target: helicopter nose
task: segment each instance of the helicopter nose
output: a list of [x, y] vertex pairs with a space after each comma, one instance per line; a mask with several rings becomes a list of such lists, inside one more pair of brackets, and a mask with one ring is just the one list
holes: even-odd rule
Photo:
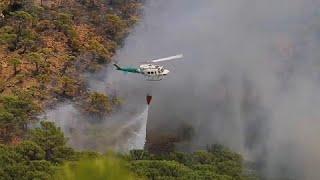
[[165, 75], [167, 75], [170, 71], [166, 69], [165, 69], [162, 74]]

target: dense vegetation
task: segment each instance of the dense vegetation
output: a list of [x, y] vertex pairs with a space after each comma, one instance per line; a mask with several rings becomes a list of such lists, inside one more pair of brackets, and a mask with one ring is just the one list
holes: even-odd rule
[[[109, 63], [117, 48], [121, 46], [130, 29], [138, 19], [141, 5], [138, 0], [68, 0], [64, 1], [56, 0], [2, 0], [0, 4], [0, 57], [1, 61], [0, 68], [0, 88], [1, 98], [0, 103], [4, 106], [1, 110], [0, 135], [0, 141], [7, 143], [13, 143], [18, 139], [22, 139], [28, 123], [33, 120], [36, 113], [60, 100], [68, 99], [73, 100], [80, 99], [83, 104], [84, 113], [100, 116], [110, 113], [120, 102], [115, 98], [111, 98], [98, 93], [91, 93], [87, 90], [85, 79], [80, 76], [81, 72], [90, 71], [98, 71], [104, 64]], [[6, 106], [17, 106], [18, 109]]]
[[40, 126], [32, 130], [28, 134], [26, 140], [16, 145], [4, 146], [6, 145], [0, 145], [0, 179], [4, 179], [8, 180], [13, 179], [51, 179], [55, 172], [56, 165], [65, 161], [74, 159], [76, 156], [75, 152], [70, 148], [66, 146], [66, 140], [63, 134], [59, 128], [55, 127], [53, 123], [47, 122], [41, 122]]
[[104, 155], [93, 152], [76, 152], [71, 148], [66, 145], [67, 141], [60, 129], [50, 122], [41, 122], [38, 126], [29, 131], [24, 141], [18, 144], [8, 146], [0, 145], [0, 179], [84, 179], [122, 179], [186, 179], [194, 180], [197, 179], [219, 179], [223, 180], [234, 179], [254, 179], [250, 176], [244, 174], [243, 161], [240, 155], [234, 153], [219, 145], [213, 145], [208, 147], [206, 151], [200, 151], [192, 153], [173, 152], [162, 154], [152, 154], [146, 151], [140, 150], [134, 150], [126, 155], [121, 154], [115, 155], [108, 154]]
[[243, 174], [242, 164], [242, 160], [241, 156], [237, 154], [232, 152], [225, 148], [219, 145], [213, 145], [208, 147], [206, 151], [200, 151], [192, 153], [172, 152], [165, 154], [156, 155], [154, 154], [150, 154], [145, 151], [131, 151], [130, 155], [128, 158], [130, 162], [130, 169], [141, 177], [146, 177], [149, 179], [244, 179], [245, 177]]
[[[241, 156], [218, 145], [208, 147], [207, 151], [202, 151], [191, 153], [174, 152], [172, 147], [169, 151], [153, 154], [147, 151], [132, 151], [127, 155], [104, 155], [93, 152], [78, 152], [67, 146], [67, 141], [62, 131], [50, 122], [39, 122], [37, 116], [44, 109], [60, 100], [68, 99], [80, 102], [79, 108], [84, 115], [98, 117], [106, 116], [115, 110], [121, 103], [119, 98], [87, 91], [85, 79], [78, 75], [85, 71], [96, 72], [105, 64], [109, 63], [117, 48], [121, 46], [130, 29], [138, 21], [142, 0], [3, 0], [0, 3], [0, 126], [0, 180], [31, 179], [175, 179], [248, 179], [244, 174], [243, 164]], [[185, 137], [180, 137], [185, 140], [191, 133], [183, 133]]]
[[[114, 180], [118, 175], [120, 179], [145, 179], [164, 180], [177, 179], [192, 180], [213, 179], [217, 180], [240, 179], [249, 179], [249, 176], [243, 176], [242, 160], [240, 155], [233, 153], [219, 145], [214, 145], [206, 151], [202, 151], [191, 153], [172, 152], [168, 154], [164, 154], [160, 155], [150, 154], [146, 151], [140, 150], [131, 151], [129, 155], [123, 156], [118, 154], [118, 157], [109, 155], [105, 156], [97, 155], [95, 159], [88, 160], [83, 160], [79, 162], [66, 164], [58, 173], [58, 177], [61, 179], [72, 177], [71, 179], [88, 179], [94, 175], [96, 179], [105, 179], [102, 177], [109, 177]], [[111, 173], [111, 168], [113, 172]]]

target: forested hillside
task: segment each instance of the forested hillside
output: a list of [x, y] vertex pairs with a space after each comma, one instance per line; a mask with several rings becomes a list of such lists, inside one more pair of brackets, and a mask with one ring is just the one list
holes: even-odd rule
[[34, 129], [29, 131], [27, 140], [14, 146], [0, 145], [0, 179], [59, 179], [63, 180], [68, 179], [77, 180], [81, 179], [85, 180], [92, 179], [108, 179], [112, 180], [117, 179], [121, 180], [138, 179], [171, 180], [169, 179], [198, 180], [208, 179], [206, 180], [256, 179], [252, 174], [243, 168], [243, 161], [241, 156], [219, 145], [208, 146], [207, 151], [200, 151], [192, 153], [173, 152], [162, 154], [151, 154], [146, 151], [140, 150], [134, 150], [126, 155], [107, 153], [105, 155], [93, 152], [76, 152], [72, 149], [66, 146], [67, 139], [63, 137], [63, 133], [50, 122], [42, 122], [40, 127]]
[[[0, 141], [4, 143], [12, 143], [22, 137], [28, 123], [33, 119], [33, 115], [61, 99], [86, 98], [91, 99], [86, 89], [86, 84], [79, 74], [85, 71], [98, 71], [101, 66], [110, 62], [117, 48], [121, 46], [123, 40], [137, 20], [141, 9], [141, 4], [136, 1], [115, 1], [79, 0], [55, 1], [43, 0], [39, 1], [31, 0], [10, 0], [1, 2], [0, 7], [2, 14], [0, 21], [0, 90], [1, 94], [0, 103], [4, 106], [1, 110]], [[21, 108], [20, 112], [15, 108]]]
[[[0, 125], [0, 180], [13, 179], [93, 179], [149, 179], [246, 179], [242, 157], [218, 145], [211, 146], [205, 151], [190, 153], [167, 152], [156, 154], [150, 154], [146, 151], [133, 151], [128, 155], [103, 155], [93, 152], [79, 152], [69, 147], [62, 131], [50, 122], [41, 122], [37, 117], [46, 109], [60, 101], [67, 100], [82, 102], [81, 108], [87, 113], [102, 116], [108, 115], [121, 102], [117, 99], [112, 99], [105, 95], [88, 91], [86, 87], [86, 80], [80, 75], [85, 72], [95, 72], [110, 62], [117, 49], [121, 47], [125, 38], [140, 17], [142, 9], [143, 0], [1, 0], [0, 5]], [[103, 171], [97, 171], [100, 167]]]

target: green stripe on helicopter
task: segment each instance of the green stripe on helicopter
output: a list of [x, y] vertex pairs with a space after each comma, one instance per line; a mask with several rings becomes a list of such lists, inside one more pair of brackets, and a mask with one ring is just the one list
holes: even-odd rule
[[123, 68], [119, 66], [116, 64], [113, 65], [118, 69], [116, 70], [118, 70], [126, 72], [135, 73], [140, 73], [141, 75], [141, 73], [140, 69], [136, 68], [133, 68], [129, 67]]

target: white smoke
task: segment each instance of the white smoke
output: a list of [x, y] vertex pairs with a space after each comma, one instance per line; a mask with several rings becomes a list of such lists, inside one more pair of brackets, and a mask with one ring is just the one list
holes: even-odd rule
[[141, 59], [151, 59], [181, 53], [185, 56], [184, 61], [168, 62], [162, 63], [171, 71], [166, 80], [157, 83], [147, 84], [137, 75], [120, 75], [115, 72], [108, 75], [108, 80], [116, 82], [120, 89], [126, 89], [132, 97], [151, 88], [154, 99], [153, 108], [150, 112], [148, 127], [149, 131], [161, 133], [165, 130], [175, 131], [182, 122], [192, 124], [196, 131], [193, 146], [194, 150], [211, 143], [221, 143], [243, 154], [245, 158], [256, 161], [268, 178], [279, 177], [287, 177], [297, 179], [320, 179], [320, 174], [316, 169], [320, 164], [320, 147], [317, 142], [320, 126], [320, 113], [318, 109], [320, 102], [319, 46], [319, 14], [320, 2], [312, 0], [270, 0], [266, 1], [244, 0], [233, 1], [227, 0], [173, 0], [169, 1], [161, 0], [149, 0], [146, 5], [144, 19], [127, 40], [124, 48], [120, 50], [117, 56], [121, 64], [130, 65], [137, 65]]

